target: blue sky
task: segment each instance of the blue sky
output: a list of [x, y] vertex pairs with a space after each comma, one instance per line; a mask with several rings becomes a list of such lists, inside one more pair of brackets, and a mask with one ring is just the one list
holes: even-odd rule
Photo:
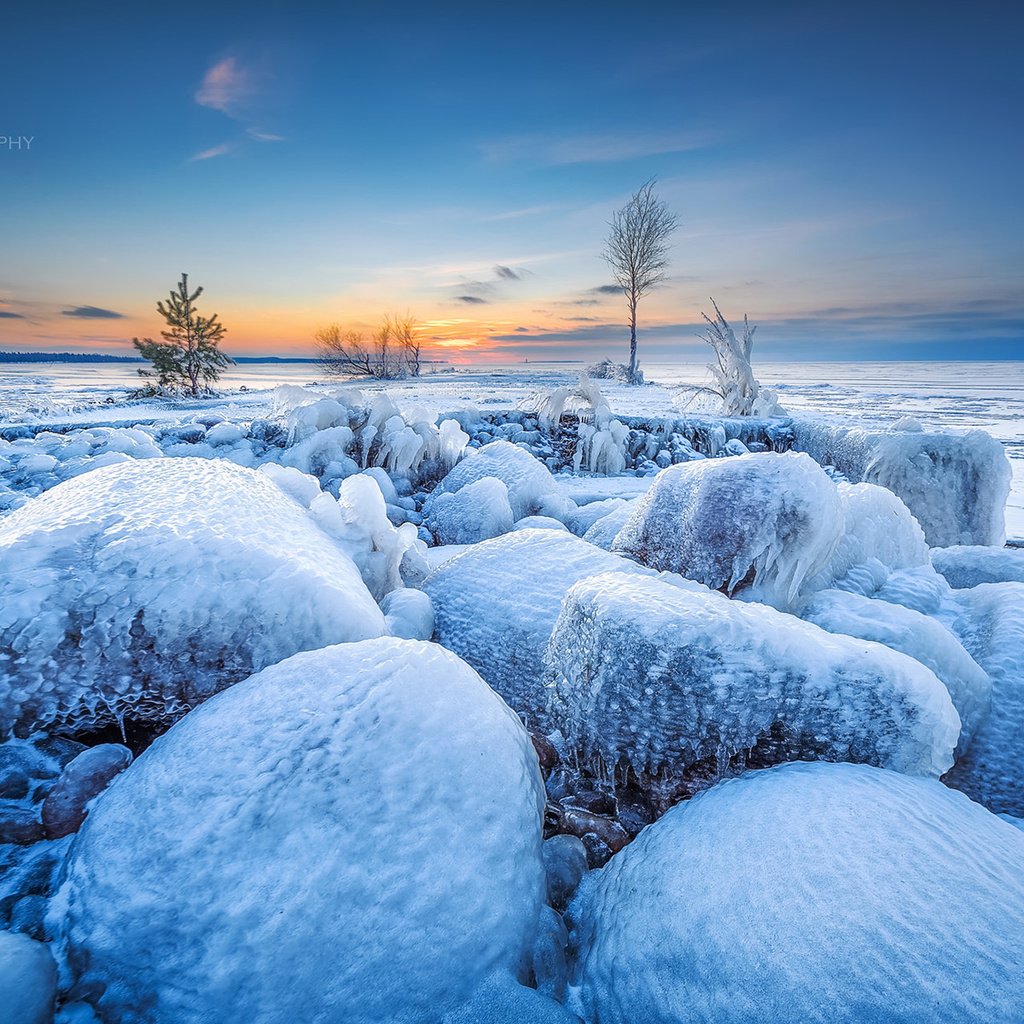
[[624, 302], [601, 288], [611, 279], [599, 256], [608, 217], [651, 175], [679, 218], [668, 281], [641, 304], [640, 359], [704, 359], [696, 325], [712, 294], [727, 316], [757, 320], [762, 358], [992, 358], [1020, 356], [1024, 334], [1024, 143], [1019, 45], [1024, 16], [1006, 3], [947, 10], [922, 4], [540, 4], [316, 5], [63, 5], [40, 3], [8, 13], [0, 78], [1, 135], [33, 138], [30, 147], [0, 147], [3, 259], [0, 265], [0, 348], [128, 350], [131, 336], [159, 330], [154, 304], [186, 269], [228, 326], [227, 349], [239, 353], [309, 353], [315, 328], [332, 320], [368, 328], [384, 311], [411, 310], [432, 345], [452, 359], [590, 358], [624, 353]]

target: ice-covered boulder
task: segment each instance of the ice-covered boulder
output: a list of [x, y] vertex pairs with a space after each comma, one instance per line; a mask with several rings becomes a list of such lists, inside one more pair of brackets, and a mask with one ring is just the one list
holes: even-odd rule
[[784, 606], [793, 600], [804, 580], [824, 568], [843, 531], [842, 510], [834, 483], [810, 457], [794, 453], [762, 453], [685, 463], [663, 469], [616, 537], [611, 547], [657, 569], [680, 573], [685, 577], [731, 593], [748, 586], [757, 599]]
[[815, 420], [798, 420], [793, 423], [796, 449], [810, 454], [818, 463], [834, 466], [852, 482], [876, 483], [898, 494], [921, 525], [929, 546], [972, 545], [1002, 545], [1005, 538], [1004, 512], [1011, 481], [1011, 467], [1001, 444], [984, 431], [974, 430], [961, 434], [900, 430], [877, 432]]
[[515, 520], [509, 500], [509, 491], [504, 482], [494, 477], [483, 477], [462, 487], [457, 491], [439, 493], [430, 501], [427, 525], [440, 545], [471, 544], [499, 536], [510, 531]]
[[934, 618], [903, 606], [838, 590], [821, 591], [799, 609], [800, 617], [830, 632], [874, 642], [905, 654], [931, 669], [945, 686], [960, 717], [961, 732], [956, 754], [960, 756], [969, 747], [972, 737], [990, 710], [992, 685], [986, 673], [968, 653], [952, 632]]
[[588, 875], [570, 909], [573, 992], [585, 1021], [606, 1024], [810, 1024], [953, 1021], [963, 1024], [1015, 1024], [1024, 1018], [1024, 972], [1019, 968], [1024, 936], [1024, 834], [941, 783], [859, 765], [818, 763], [785, 765], [727, 781], [668, 812], [600, 871]]
[[837, 489], [842, 511], [843, 530], [827, 564], [814, 579], [808, 581], [803, 589], [812, 590], [830, 587], [834, 581], [841, 580], [858, 567], [871, 563], [878, 563], [888, 571], [928, 564], [928, 549], [922, 529], [901, 499], [892, 492], [875, 484], [858, 484], [840, 483]]
[[466, 486], [486, 477], [496, 477], [506, 485], [514, 522], [528, 515], [541, 514], [563, 519], [573, 510], [574, 504], [545, 465], [524, 449], [508, 441], [498, 440], [485, 445], [463, 458], [440, 482], [428, 501], [425, 510], [429, 515], [441, 495], [457, 492]]
[[180, 458], [124, 462], [93, 471], [57, 486], [0, 521], [0, 736], [58, 726], [89, 729], [124, 720], [164, 722], [181, 714], [216, 691], [299, 651], [383, 634], [384, 620], [351, 560], [315, 521], [265, 475], [221, 461]]
[[22, 935], [0, 930], [0, 1006], [5, 1024], [50, 1024], [53, 1017], [56, 988], [56, 972], [53, 959], [46, 945]]
[[436, 640], [466, 659], [515, 710], [526, 716], [531, 728], [543, 722], [546, 701], [542, 685], [544, 652], [567, 589], [584, 577], [608, 571], [651, 573], [634, 563], [600, 549], [568, 533], [545, 530], [523, 530], [476, 545], [439, 565], [423, 584], [434, 605]]
[[914, 774], [938, 776], [950, 767], [961, 724], [945, 687], [927, 667], [879, 644], [836, 635], [766, 606], [736, 602], [703, 587], [611, 572], [581, 580], [567, 592], [545, 659], [549, 720], [583, 763], [599, 774], [630, 767], [659, 804], [729, 771], [731, 761], [769, 764], [798, 759], [864, 762]]
[[583, 536], [586, 541], [605, 550], [611, 550], [616, 537], [620, 531], [630, 519], [640, 499], [627, 500], [627, 501], [594, 521]]
[[948, 783], [994, 811], [1024, 817], [1024, 583], [1009, 582], [984, 584], [968, 590], [957, 591], [951, 625], [967, 650], [988, 674], [992, 683], [991, 710], [978, 729], [966, 754], [945, 777]]
[[542, 780], [529, 736], [514, 715], [468, 666], [436, 645], [388, 638], [303, 652], [208, 700], [155, 742], [95, 803], [79, 834], [53, 907], [65, 996], [94, 1002], [104, 1019], [130, 1024], [180, 1024], [183, 1020], [272, 1024], [334, 1020], [359, 1023], [439, 1021], [496, 972], [516, 973], [529, 959], [546, 884], [541, 851]]
[[572, 533], [578, 536], [584, 536], [591, 527], [599, 520], [620, 509], [627, 504], [626, 498], [612, 497], [592, 501], [581, 505], [566, 518], [566, 524]]
[[1019, 549], [978, 546], [955, 546], [935, 549], [930, 552], [932, 565], [954, 589], [968, 589], [984, 583], [1013, 582], [1024, 582], [1024, 550]]

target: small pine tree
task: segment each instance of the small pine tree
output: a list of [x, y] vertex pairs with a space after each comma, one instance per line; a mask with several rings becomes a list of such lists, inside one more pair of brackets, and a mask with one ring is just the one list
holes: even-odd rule
[[217, 381], [223, 368], [233, 364], [233, 360], [218, 349], [218, 345], [226, 330], [214, 314], [206, 318], [199, 314], [194, 304], [203, 291], [202, 286], [189, 294], [187, 275], [183, 273], [176, 290], [171, 292], [167, 302], [158, 301], [157, 309], [169, 327], [160, 333], [164, 342], [156, 342], [149, 338], [133, 338], [133, 345], [152, 366], [137, 371], [144, 377], [156, 377], [159, 386], [176, 390], [183, 389], [193, 396], [197, 396]]

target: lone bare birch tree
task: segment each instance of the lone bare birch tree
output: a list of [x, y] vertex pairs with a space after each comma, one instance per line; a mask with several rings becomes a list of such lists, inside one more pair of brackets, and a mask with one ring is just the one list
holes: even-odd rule
[[651, 178], [635, 192], [625, 206], [615, 212], [609, 224], [609, 230], [602, 256], [611, 269], [615, 282], [623, 291], [626, 297], [629, 317], [630, 341], [629, 378], [632, 383], [637, 381], [637, 349], [636, 328], [638, 302], [649, 290], [664, 279], [668, 262], [669, 240], [677, 225], [677, 219], [668, 206], [655, 192], [656, 179]]
[[421, 370], [421, 341], [416, 320], [410, 313], [383, 316], [378, 327], [373, 330], [368, 341], [362, 333], [356, 330], [347, 330], [338, 324], [332, 324], [315, 332], [320, 365], [328, 374], [347, 377], [362, 376], [387, 380], [401, 379], [408, 376], [419, 377]]

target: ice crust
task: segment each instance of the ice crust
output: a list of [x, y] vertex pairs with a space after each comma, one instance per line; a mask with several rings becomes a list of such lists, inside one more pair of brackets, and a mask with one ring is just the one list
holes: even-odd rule
[[668, 812], [599, 872], [588, 874], [571, 908], [574, 1002], [588, 1024], [812, 1024], [949, 1021], [965, 1024], [1017, 1024], [1024, 1014], [1024, 975], [1019, 966], [1024, 937], [1024, 833], [937, 782], [854, 764], [788, 764], [727, 781]]
[[698, 764], [702, 780], [726, 773], [733, 758], [750, 756], [760, 764], [800, 759], [863, 762], [915, 774], [939, 776], [951, 766], [961, 724], [945, 687], [929, 668], [880, 644], [835, 635], [766, 606], [736, 602], [698, 585], [675, 585], [659, 579], [611, 572], [579, 581], [567, 593], [544, 660], [549, 720], [585, 764], [602, 771], [629, 766], [638, 775], [657, 778], [671, 790]]
[[546, 886], [541, 850], [542, 780], [529, 736], [512, 713], [466, 664], [434, 644], [386, 638], [299, 654], [212, 698], [160, 737], [94, 804], [70, 856], [52, 911], [65, 995], [94, 1002], [104, 1019], [133, 1024], [215, 1020], [220, 1024], [290, 1024], [294, 1021], [343, 1020], [351, 1024], [435, 1022], [467, 1000], [494, 972], [517, 973], [529, 959]]
[[958, 757], [969, 747], [972, 737], [990, 711], [992, 684], [987, 674], [967, 652], [951, 631], [934, 618], [905, 607], [838, 590], [827, 590], [816, 595], [799, 610], [800, 617], [830, 632], [878, 643], [909, 656], [932, 670], [948, 691], [961, 720], [961, 734], [957, 750]]
[[757, 599], [784, 606], [793, 601], [805, 579], [823, 569], [842, 535], [843, 514], [835, 485], [809, 456], [795, 453], [762, 453], [679, 464], [661, 471], [614, 540], [612, 548], [657, 569], [670, 571], [730, 593], [745, 585]]
[[510, 531], [514, 522], [514, 514], [510, 504], [508, 487], [503, 481], [494, 477], [483, 477], [452, 492], [442, 492], [431, 500], [427, 523], [439, 545], [472, 544], [499, 536]]
[[523, 448], [504, 440], [497, 440], [471, 452], [441, 480], [425, 507], [428, 516], [441, 495], [457, 492], [468, 485], [487, 477], [497, 478], [506, 485], [514, 522], [534, 514], [548, 515], [563, 520], [574, 510], [575, 504], [565, 493], [546, 466]]
[[969, 590], [955, 591], [955, 604], [948, 613], [952, 627], [966, 648], [990, 677], [992, 685], [991, 710], [978, 729], [966, 754], [946, 777], [948, 783], [994, 811], [1024, 818], [1024, 583], [1008, 582], [983, 584]]
[[954, 589], [967, 589], [985, 583], [1010, 582], [1024, 582], [1024, 550], [978, 546], [956, 546], [934, 549], [930, 552], [932, 565]]
[[880, 484], [901, 497], [920, 524], [930, 547], [957, 545], [1002, 545], [1005, 539], [1004, 511], [1011, 481], [1011, 468], [1001, 443], [982, 430], [974, 430], [961, 434], [898, 430], [882, 433], [815, 420], [798, 420], [793, 423], [797, 449], [811, 454], [818, 463], [834, 466], [851, 481]]
[[531, 728], [543, 721], [546, 706], [542, 682], [544, 653], [552, 629], [558, 617], [563, 596], [574, 583], [587, 576], [614, 570], [637, 574], [651, 572], [569, 534], [546, 529], [517, 531], [472, 547], [440, 565], [427, 579], [423, 588], [433, 602], [435, 617], [435, 639], [464, 658], [516, 711], [525, 715]]
[[162, 723], [176, 717], [215, 692], [298, 651], [384, 634], [385, 622], [349, 556], [299, 506], [263, 474], [218, 461], [181, 458], [128, 461], [96, 470], [55, 487], [0, 521], [0, 736], [57, 727], [94, 728], [124, 719]]
[[56, 972], [53, 959], [46, 945], [22, 935], [0, 930], [0, 1011], [6, 1024], [51, 1024], [56, 990]]

